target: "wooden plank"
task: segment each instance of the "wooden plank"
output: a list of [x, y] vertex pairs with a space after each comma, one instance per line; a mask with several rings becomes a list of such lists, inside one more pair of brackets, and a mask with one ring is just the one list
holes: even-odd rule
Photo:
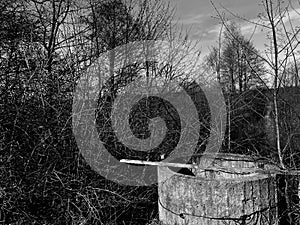
[[125, 163], [133, 164], [144, 165], [160, 166], [167, 167], [172, 167], [189, 168], [194, 168], [195, 166], [196, 165], [189, 164], [177, 163], [161, 162], [144, 161], [142, 160], [133, 160], [121, 159], [120, 162]]
[[270, 174], [268, 175], [275, 174], [296, 175], [300, 175], [300, 170], [284, 170], [272, 168], [268, 169], [262, 169], [254, 167], [252, 168], [230, 168], [222, 166], [218, 166], [216, 165], [212, 167], [203, 168], [203, 167], [193, 164], [176, 163], [164, 162], [155, 162], [151, 161], [135, 160], [121, 159], [120, 162], [129, 164], [148, 165], [166, 167], [173, 167], [186, 168], [195, 169], [199, 172], [210, 171], [218, 171], [241, 175], [248, 175], [257, 173], [264, 174]]

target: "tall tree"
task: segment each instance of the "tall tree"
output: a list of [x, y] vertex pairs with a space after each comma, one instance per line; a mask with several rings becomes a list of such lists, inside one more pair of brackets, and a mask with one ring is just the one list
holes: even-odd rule
[[[153, 0], [149, 1], [145, 0], [139, 1], [108, 0], [100, 2], [92, 1], [90, 2], [91, 13], [86, 18], [86, 22], [91, 30], [89, 37], [93, 47], [93, 55], [97, 57], [101, 52], [110, 50], [116, 47], [133, 41], [150, 40], [164, 39], [169, 35], [173, 35], [171, 19], [172, 21], [173, 11], [167, 3], [157, 0]], [[112, 93], [117, 91], [117, 84], [119, 81], [115, 79], [115, 75], [122, 79], [122, 76], [114, 74], [112, 70], [114, 67], [115, 53], [111, 52], [110, 61], [110, 92]], [[148, 70], [150, 70], [150, 64], [145, 64]], [[133, 76], [138, 72], [132, 72], [131, 75]], [[139, 70], [144, 66], [140, 66]]]
[[226, 28], [224, 32], [224, 39], [222, 44], [221, 67], [221, 76], [222, 81], [227, 88], [226, 89], [233, 93], [239, 92], [240, 93], [246, 91], [253, 86], [261, 86], [263, 83], [264, 69], [264, 65], [262, 60], [258, 57], [259, 53], [251, 41], [247, 40], [242, 34], [239, 27], [236, 23], [231, 22]]

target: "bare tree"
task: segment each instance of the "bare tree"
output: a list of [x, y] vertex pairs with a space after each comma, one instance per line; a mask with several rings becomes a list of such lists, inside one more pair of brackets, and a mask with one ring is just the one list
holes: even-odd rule
[[[286, 71], [289, 60], [294, 59], [296, 54], [299, 43], [297, 39], [300, 31], [292, 22], [289, 16], [292, 9], [289, 3], [284, 7], [280, 1], [273, 2], [275, 1], [264, 0], [262, 2], [263, 12], [259, 14], [259, 21], [251, 21], [241, 17], [231, 12], [229, 12], [238, 18], [250, 23], [253, 24], [254, 30], [257, 26], [267, 31], [267, 36], [270, 41], [270, 45], [263, 55], [256, 52], [250, 48], [246, 48], [263, 61], [267, 67], [267, 74], [272, 80], [272, 100], [274, 107], [274, 116], [275, 124], [276, 144], [277, 154], [281, 167], [285, 168], [282, 152], [282, 147], [280, 141], [279, 117], [278, 106], [279, 90], [282, 83], [282, 74]], [[224, 25], [227, 26], [226, 20], [223, 16], [222, 17], [216, 7], [219, 17]], [[248, 62], [248, 66], [256, 73], [256, 69], [254, 68]], [[236, 41], [240, 42], [236, 36], [233, 33], [232, 36]], [[268, 82], [263, 84], [269, 89]]]
[[[209, 63], [207, 64], [218, 74], [218, 78], [227, 92], [236, 93], [236, 92], [241, 93], [248, 90], [254, 86], [261, 86], [264, 78], [264, 67], [263, 62], [258, 55], [260, 54], [251, 41], [246, 39], [241, 33], [239, 26], [235, 23], [231, 22], [225, 26], [225, 30], [223, 33], [223, 39], [219, 40], [222, 42], [222, 49], [218, 49], [217, 47], [213, 47], [212, 51], [207, 57], [205, 61]], [[249, 63], [252, 66], [248, 66]]]
[[[286, 2], [281, 1], [263, 0], [261, 2], [262, 11], [255, 20], [249, 20], [235, 14], [226, 9], [225, 10], [235, 17], [240, 19], [253, 25], [253, 29], [261, 29], [266, 32], [266, 36], [269, 41], [268, 47], [263, 54], [258, 54], [254, 52], [265, 64], [267, 69], [266, 71], [271, 82], [265, 83], [265, 87], [269, 90], [271, 99], [267, 116], [272, 120], [270, 125], [274, 131], [274, 141], [277, 160], [280, 167], [287, 169], [292, 165], [296, 166], [295, 161], [298, 156], [291, 152], [287, 153], [290, 145], [293, 142], [290, 140], [294, 138], [298, 128], [291, 130], [294, 126], [295, 120], [298, 121], [299, 117], [295, 109], [284, 98], [292, 92], [288, 92], [289, 89], [283, 89], [286, 83], [291, 65], [295, 71], [293, 78], [295, 86], [298, 86], [298, 76], [297, 57], [299, 46], [299, 35], [300, 29], [292, 18], [291, 13], [299, 15], [293, 4], [299, 4], [290, 1]], [[293, 221], [293, 208], [289, 190], [291, 189], [290, 183], [293, 179], [284, 178], [283, 198], [288, 210], [290, 210], [288, 214], [289, 219], [281, 218], [283, 222]], [[215, 8], [223, 24], [226, 25], [226, 19], [220, 14], [219, 10]], [[293, 120], [287, 119], [291, 114], [293, 110]], [[283, 131], [287, 125], [289, 132]], [[287, 105], [290, 111], [283, 110]], [[249, 68], [252, 65], [248, 64]], [[234, 38], [238, 39], [233, 35]]]

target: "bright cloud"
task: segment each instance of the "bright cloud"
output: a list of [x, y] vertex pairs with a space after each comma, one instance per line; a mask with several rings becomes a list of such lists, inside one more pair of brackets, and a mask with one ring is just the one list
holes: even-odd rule
[[184, 18], [178, 20], [179, 24], [187, 25], [200, 24], [203, 22], [203, 18], [207, 17], [203, 14], [198, 14], [196, 15], [189, 15]]

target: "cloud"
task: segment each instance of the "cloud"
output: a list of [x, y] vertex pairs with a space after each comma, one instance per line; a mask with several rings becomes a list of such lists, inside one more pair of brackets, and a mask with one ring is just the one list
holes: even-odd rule
[[[266, 21], [262, 21], [262, 20], [258, 18], [253, 18], [255, 19], [250, 20], [250, 22], [245, 22], [241, 24], [241, 30], [243, 35], [252, 34], [254, 31], [255, 33], [266, 32], [264, 31], [266, 30], [261, 28], [263, 27], [255, 24], [262, 24], [266, 26], [267, 26], [270, 24]], [[285, 13], [283, 18], [282, 19], [282, 20], [286, 26], [287, 27], [291, 26], [289, 25], [290, 21], [295, 25], [296, 20], [297, 21], [300, 21], [300, 8], [296, 8], [298, 9], [292, 9]], [[280, 18], [277, 18], [277, 22], [279, 19]]]
[[206, 15], [202, 14], [198, 14], [196, 15], [190, 15], [182, 19], [180, 19], [179, 18], [178, 23], [185, 25], [201, 24], [203, 21], [205, 17], [206, 19]]
[[[178, 26], [183, 25], [183, 29], [187, 31], [190, 39], [200, 41], [204, 53], [206, 53], [209, 46], [214, 45], [218, 42], [218, 37], [221, 29], [220, 20], [216, 17], [216, 13], [213, 7], [211, 6], [210, 1], [192, 0], [172, 0], [173, 4], [177, 8], [176, 13], [177, 21], [174, 21], [174, 23], [178, 22]], [[251, 1], [245, 0], [213, 0], [216, 6], [223, 13], [223, 8], [218, 4], [220, 3], [229, 10], [243, 18], [249, 19], [250, 23], [228, 14], [228, 12], [224, 11], [227, 20], [229, 21], [233, 20], [240, 24], [242, 34], [247, 38], [251, 39], [257, 48], [263, 50], [265, 49], [265, 44], [268, 43], [267, 36], [269, 29], [260, 26], [256, 26], [255, 23], [263, 23], [258, 17], [259, 13], [263, 11], [262, 5], [260, 4], [261, 0], [255, 0]], [[288, 30], [290, 31], [289, 16], [294, 26], [297, 26], [300, 22], [300, 8], [297, 4], [296, 11], [290, 8], [288, 14], [290, 15], [283, 18], [283, 20]], [[288, 6], [289, 1], [287, 1], [286, 5], [282, 5], [283, 9]], [[264, 25], [268, 25], [266, 21]]]
[[220, 32], [222, 25], [220, 24], [216, 24], [218, 25], [213, 25], [212, 28], [208, 29], [207, 32], [209, 34], [218, 34]]
[[254, 18], [256, 19], [249, 20], [249, 22], [246, 22], [248, 21], [242, 23], [241, 26], [241, 31], [243, 35], [250, 34], [252, 34], [254, 31], [255, 33], [261, 31], [261, 28], [263, 27], [256, 25], [259, 24], [265, 24], [258, 18]]
[[291, 21], [300, 20], [300, 8], [296, 8], [298, 9], [292, 9], [288, 11], [283, 19], [284, 23], [288, 23], [291, 19]]

